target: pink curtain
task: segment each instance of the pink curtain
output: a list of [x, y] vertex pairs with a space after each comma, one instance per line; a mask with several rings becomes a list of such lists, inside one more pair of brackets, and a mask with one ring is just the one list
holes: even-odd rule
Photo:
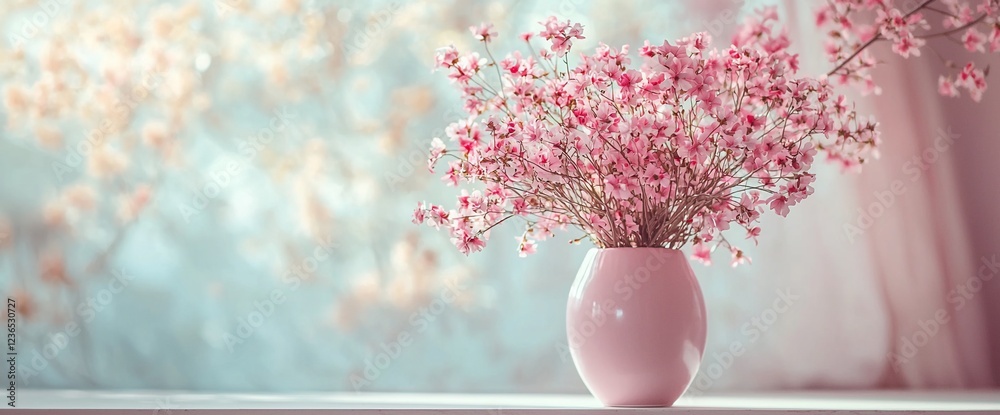
[[[937, 94], [937, 78], [949, 58], [962, 65], [972, 57], [981, 68], [990, 63], [982, 55], [970, 56], [948, 38], [931, 41], [921, 58], [896, 58], [884, 43], [875, 47], [876, 54], [884, 63], [875, 73], [884, 93], [866, 98], [854, 94], [860, 113], [875, 115], [880, 122], [884, 140], [880, 159], [866, 165], [861, 174], [841, 174], [831, 165], [817, 165], [816, 193], [781, 220], [765, 217], [760, 245], [750, 250], [753, 266], [731, 270], [718, 267], [699, 270], [710, 312], [710, 337], [703, 368], [694, 385], [700, 390], [818, 388], [995, 388], [1000, 370], [1000, 281], [1000, 221], [997, 217], [1000, 132], [1000, 84], [992, 86], [978, 105], [967, 98], [944, 98]], [[812, 24], [814, 2], [779, 1], [804, 73], [821, 75], [831, 68], [823, 53], [823, 33]], [[723, 14], [733, 3], [719, 0], [691, 8], [703, 21]], [[747, 352], [733, 359], [725, 353], [739, 342]], [[794, 293], [794, 303], [784, 308], [779, 292]], [[726, 40], [736, 25], [731, 23], [719, 37]], [[741, 6], [744, 15], [751, 7]]]
[[[865, 369], [879, 377], [856, 384], [835, 379], [815, 385], [807, 381], [798, 386], [860, 386], [928, 388], [970, 388], [994, 386], [997, 365], [998, 283], [992, 282], [994, 273], [1000, 273], [992, 261], [1000, 249], [1000, 222], [993, 207], [1000, 199], [996, 178], [1000, 170], [995, 160], [1000, 153], [998, 106], [1000, 102], [1000, 90], [995, 86], [978, 105], [967, 98], [941, 98], [937, 93], [937, 75], [944, 71], [943, 63], [928, 49], [922, 58], [901, 59], [881, 44], [876, 51], [885, 64], [875, 75], [884, 92], [879, 96], [858, 98], [863, 110], [878, 117], [883, 135], [882, 158], [868, 165], [860, 176], [846, 179], [853, 187], [853, 199], [845, 196], [833, 217], [848, 217], [845, 226], [822, 217], [823, 223], [840, 227], [851, 248], [847, 250], [829, 250], [829, 261], [853, 261], [866, 264], [860, 271], [871, 282], [853, 285], [854, 290], [876, 289], [878, 314], [864, 318], [885, 323], [866, 333], [854, 331], [850, 337], [828, 345], [832, 350], [845, 344], [884, 345], [883, 359], [868, 362]], [[806, 71], [823, 72], [827, 67], [821, 50], [822, 34], [812, 26], [811, 4], [786, 0], [792, 38], [798, 45]], [[946, 59], [952, 56], [960, 65], [972, 58], [985, 65], [982, 55], [972, 56], [956, 51], [956, 43], [943, 39], [928, 44]], [[850, 298], [842, 298], [838, 308], [817, 311], [850, 314], [849, 309], [859, 305]], [[838, 275], [824, 275], [845, 283], [858, 282]], [[840, 324], [851, 325], [857, 321], [841, 320]], [[861, 300], [872, 296], [859, 294]]]

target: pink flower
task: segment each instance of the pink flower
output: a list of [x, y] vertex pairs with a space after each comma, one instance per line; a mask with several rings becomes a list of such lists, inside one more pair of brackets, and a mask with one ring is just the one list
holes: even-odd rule
[[612, 198], [621, 199], [628, 199], [632, 194], [629, 181], [625, 178], [616, 176], [612, 176], [605, 179], [605, 194]]
[[815, 19], [814, 21], [816, 26], [823, 26], [830, 20], [831, 14], [831, 8], [829, 4], [822, 4], [817, 10], [815, 14]]
[[984, 71], [977, 68], [975, 66], [971, 61], [962, 69], [955, 82], [955, 86], [963, 87], [968, 90], [971, 98], [976, 102], [980, 101], [987, 87]]
[[435, 68], [449, 68], [456, 64], [459, 56], [457, 49], [453, 46], [449, 46], [438, 49], [435, 58]]
[[607, 230], [609, 225], [607, 220], [596, 214], [592, 213], [588, 215], [587, 220], [588, 228], [596, 230]]
[[955, 97], [959, 96], [959, 93], [952, 80], [944, 76], [939, 76], [939, 92], [942, 96]]
[[528, 216], [528, 205], [526, 201], [522, 198], [516, 198], [512, 200], [513, 207], [512, 210], [512, 214], [519, 216]]
[[545, 39], [551, 41], [551, 52], [560, 57], [566, 54], [572, 44], [572, 39], [585, 39], [582, 35], [583, 31], [583, 27], [579, 23], [573, 24], [569, 21], [561, 22], [554, 16], [551, 16], [541, 23], [545, 28], [537, 34]]
[[638, 223], [633, 215], [629, 214], [624, 216], [624, 229], [627, 234], [633, 234], [638, 233], [640, 229]]
[[426, 211], [424, 208], [424, 202], [419, 202], [413, 213], [412, 223], [417, 224], [423, 224], [426, 219]]
[[699, 242], [694, 244], [691, 259], [702, 263], [705, 265], [711, 265], [711, 251], [707, 245], [701, 242]]
[[432, 139], [431, 147], [431, 151], [428, 160], [428, 170], [433, 172], [433, 167], [436, 163], [446, 152], [446, 148], [444, 144], [440, 138], [436, 137]]
[[745, 263], [750, 262], [748, 257], [744, 255], [743, 251], [735, 248], [731, 248], [732, 257], [731, 266], [735, 268], [736, 267]]
[[450, 213], [439, 206], [431, 205], [429, 209], [429, 221], [433, 227], [437, 228], [448, 225], [450, 223], [449, 221]]
[[989, 48], [990, 53], [994, 53], [1000, 51], [1000, 25], [994, 25], [990, 31], [989, 38], [988, 37], [990, 47]]
[[544, 240], [554, 236], [553, 230], [557, 228], [566, 229], [565, 223], [562, 218], [552, 218], [544, 217], [532, 226], [529, 233], [532, 238], [539, 240]]
[[458, 198], [458, 205], [460, 210], [465, 211], [478, 212], [484, 209], [486, 201], [481, 191], [477, 190], [474, 191], [470, 194], [467, 190], [463, 189], [460, 196]]
[[696, 78], [693, 68], [690, 65], [685, 59], [676, 59], [669, 62], [666, 66], [666, 74], [667, 78], [674, 87], [683, 90], [689, 89], [694, 85], [691, 81]]
[[643, 172], [643, 177], [645, 184], [661, 187], [669, 187], [671, 183], [669, 178], [661, 166], [655, 163], [650, 163]]
[[963, 45], [969, 52], [985, 52], [986, 36], [973, 27], [966, 30], [962, 38]]
[[506, 200], [510, 193], [510, 192], [498, 183], [491, 183], [487, 185], [485, 194], [486, 198], [490, 201], [495, 203], [499, 202], [501, 203]]
[[902, 36], [896, 41], [894, 43], [892, 47], [893, 51], [905, 58], [912, 56], [920, 56], [920, 49], [918, 49], [926, 43], [923, 39], [914, 38], [911, 34], [907, 36]]
[[640, 83], [643, 79], [642, 75], [639, 71], [635, 70], [628, 70], [620, 75], [617, 80], [618, 84], [623, 88], [630, 88], [634, 85]]
[[767, 200], [769, 207], [776, 213], [783, 217], [787, 216], [789, 212], [789, 206], [791, 205], [787, 196], [780, 194], [776, 194]]
[[477, 27], [472, 25], [469, 29], [478, 41], [488, 42], [497, 36], [498, 33], [494, 30], [493, 24], [489, 23], [483, 23]]
[[536, 252], [536, 243], [530, 240], [525, 237], [516, 238], [519, 242], [518, 252], [520, 257], [525, 257]]
[[485, 246], [485, 242], [479, 237], [470, 236], [466, 235], [458, 238], [453, 238], [453, 241], [460, 253], [467, 255], [473, 253], [481, 251]]
[[461, 161], [456, 160], [449, 163], [448, 170], [442, 178], [442, 180], [449, 184], [451, 186], [458, 186], [460, 179], [462, 175], [461, 167], [462, 167]]

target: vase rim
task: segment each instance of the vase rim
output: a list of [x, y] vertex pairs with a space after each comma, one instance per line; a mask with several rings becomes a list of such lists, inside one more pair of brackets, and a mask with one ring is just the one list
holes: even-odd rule
[[601, 251], [614, 251], [637, 250], [661, 250], [668, 251], [683, 252], [679, 249], [670, 248], [662, 247], [615, 247], [607, 248], [593, 247], [590, 249]]

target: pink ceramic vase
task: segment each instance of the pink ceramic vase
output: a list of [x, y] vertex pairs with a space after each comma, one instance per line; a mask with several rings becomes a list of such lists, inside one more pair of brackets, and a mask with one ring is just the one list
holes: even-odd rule
[[682, 395], [696, 375], [702, 358], [706, 337], [706, 314], [702, 293], [686, 257], [678, 250], [662, 248], [612, 248], [590, 250], [580, 268], [570, 292], [567, 308], [567, 331], [570, 351], [578, 372], [591, 393], [606, 406], [670, 406]]

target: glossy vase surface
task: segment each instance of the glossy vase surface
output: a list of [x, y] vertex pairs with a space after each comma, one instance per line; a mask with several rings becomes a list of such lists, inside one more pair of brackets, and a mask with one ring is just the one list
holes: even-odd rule
[[663, 248], [612, 248], [590, 250], [580, 268], [570, 291], [567, 308], [567, 331], [569, 347], [576, 368], [590, 392], [606, 406], [649, 407], [671, 406], [684, 392], [694, 379], [700, 365], [706, 341], [706, 313], [702, 293], [687, 258], [681, 251]]

